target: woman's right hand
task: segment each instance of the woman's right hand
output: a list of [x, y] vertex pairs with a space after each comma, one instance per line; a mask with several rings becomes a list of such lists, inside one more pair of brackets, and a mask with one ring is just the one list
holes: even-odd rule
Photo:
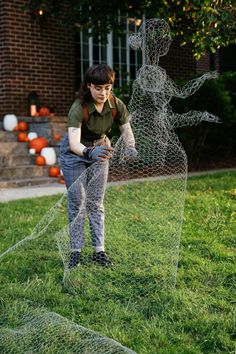
[[113, 147], [112, 149], [111, 147], [104, 145], [100, 146], [98, 146], [90, 147], [86, 148], [83, 152], [84, 156], [90, 160], [97, 161], [102, 161], [105, 159], [110, 159], [112, 156]]

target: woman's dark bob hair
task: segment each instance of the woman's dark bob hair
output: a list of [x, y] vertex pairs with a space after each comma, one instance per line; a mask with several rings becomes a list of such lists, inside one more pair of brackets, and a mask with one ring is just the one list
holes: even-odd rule
[[84, 79], [82, 83], [81, 84], [77, 97], [83, 102], [85, 102], [91, 99], [91, 95], [90, 90], [88, 87], [88, 84], [95, 84], [100, 85], [109, 84], [113, 84], [115, 80], [115, 73], [108, 65], [104, 64], [96, 64], [98, 65], [93, 65], [89, 67], [85, 73]]

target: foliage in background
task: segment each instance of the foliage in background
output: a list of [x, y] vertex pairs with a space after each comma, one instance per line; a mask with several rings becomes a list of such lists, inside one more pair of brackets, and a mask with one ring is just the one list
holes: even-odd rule
[[216, 158], [227, 158], [235, 156], [236, 146], [235, 138], [236, 134], [236, 72], [230, 72], [222, 74], [217, 80], [208, 81], [192, 96], [183, 100], [177, 99], [173, 99], [171, 103], [174, 111], [179, 113], [183, 113], [193, 109], [204, 111], [205, 110], [218, 116], [221, 120], [221, 124], [202, 123], [195, 127], [179, 128], [178, 134], [182, 142], [185, 147], [190, 160], [197, 164], [201, 160], [210, 160]]
[[51, 16], [57, 18], [60, 23], [64, 25], [72, 22], [79, 30], [87, 28], [91, 28], [91, 34], [101, 35], [101, 39], [106, 40], [107, 33], [112, 29], [114, 33], [119, 34], [122, 30], [117, 20], [118, 9], [122, 16], [137, 17], [141, 18], [142, 14], [146, 13], [147, 18], [156, 17], [162, 18], [169, 22], [174, 36], [180, 38], [182, 45], [191, 45], [194, 56], [199, 59], [202, 54], [208, 51], [214, 52], [220, 47], [235, 43], [236, 29], [236, 7], [235, 0], [195, 0], [191, 1], [187, 0], [162, 0], [158, 1], [152, 0], [126, 0], [122, 1], [116, 0], [107, 1], [99, 0], [65, 0], [61, 1], [49, 0], [25, 0], [24, 10], [28, 10], [34, 15], [36, 19], [40, 20], [44, 17]]
[[214, 54], [220, 47], [229, 45], [231, 43], [235, 43], [236, 29], [236, 24], [235, 20], [236, 12], [236, 5], [234, 0], [195, 0], [191, 1], [187, 0], [182, 1], [174, 0], [162, 1], [165, 4], [158, 14], [163, 18], [168, 17], [169, 20], [174, 32], [181, 40], [182, 45], [191, 44], [193, 49], [194, 56], [198, 59], [200, 59], [201, 54], [210, 51]]

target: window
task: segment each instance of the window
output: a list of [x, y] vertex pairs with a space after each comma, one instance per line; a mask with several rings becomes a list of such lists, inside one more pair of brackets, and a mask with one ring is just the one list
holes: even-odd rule
[[130, 18], [118, 15], [117, 18], [118, 24], [123, 27], [124, 31], [121, 35], [114, 35], [112, 31], [108, 35], [107, 40], [107, 44], [101, 43], [100, 39], [90, 36], [88, 30], [79, 32], [76, 36], [76, 89], [78, 89], [82, 80], [83, 80], [84, 73], [90, 65], [95, 64], [106, 63], [114, 69], [116, 73], [116, 86], [122, 87], [130, 81], [135, 79], [137, 70], [142, 66], [142, 54], [141, 50], [134, 50], [129, 47], [128, 40], [129, 34], [138, 32], [138, 27], [141, 23], [141, 20], [136, 18]]

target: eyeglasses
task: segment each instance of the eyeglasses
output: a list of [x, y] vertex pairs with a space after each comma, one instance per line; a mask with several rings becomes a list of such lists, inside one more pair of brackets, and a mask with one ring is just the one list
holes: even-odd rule
[[103, 92], [104, 89], [105, 91], [106, 92], [111, 92], [112, 88], [112, 84], [98, 85], [91, 84], [90, 88], [91, 87], [94, 90], [99, 93]]

